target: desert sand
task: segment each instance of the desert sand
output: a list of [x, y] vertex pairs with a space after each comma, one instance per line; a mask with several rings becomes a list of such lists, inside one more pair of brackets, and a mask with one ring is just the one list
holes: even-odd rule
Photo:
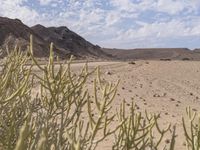
[[[161, 113], [160, 123], [164, 126], [166, 126], [170, 123], [177, 126], [176, 149], [185, 149], [184, 143], [185, 139], [182, 126], [182, 116], [186, 116], [186, 107], [190, 106], [194, 111], [198, 111], [200, 107], [200, 61], [136, 61], [135, 64], [130, 64], [127, 62], [95, 62], [89, 63], [89, 68], [92, 69], [100, 65], [102, 78], [103, 78], [114, 83], [120, 79], [120, 83], [118, 87], [118, 91], [115, 99], [113, 105], [114, 108], [118, 108], [123, 99], [125, 99], [126, 103], [130, 104], [133, 99], [137, 105], [137, 111], [143, 112], [146, 110], [151, 113]], [[73, 71], [79, 71], [85, 63], [78, 63], [76, 64], [72, 64]], [[112, 139], [107, 139], [108, 142], [102, 145], [100, 149], [111, 149], [111, 145]], [[89, 85], [93, 85], [92, 84], [93, 77], [88, 82]]]
[[182, 116], [185, 116], [186, 112], [185, 111], [186, 107], [190, 106], [194, 111], [198, 110], [200, 106], [200, 62], [190, 61], [191, 62], [177, 61], [172, 61], [168, 62], [160, 61], [137, 61], [135, 65], [128, 64], [127, 62], [119, 63], [115, 63], [102, 66], [102, 72], [106, 73], [106, 71], [110, 71], [111, 75], [104, 75], [104, 78], [114, 82], [119, 79], [121, 80], [118, 88], [118, 92], [114, 105], [119, 105], [120, 101], [124, 99], [129, 103], [133, 98], [135, 102], [139, 107], [139, 111], [144, 111], [145, 109], [152, 113], [160, 113], [161, 115], [160, 121], [161, 121], [163, 125], [167, 125], [169, 123], [176, 124], [178, 136], [177, 135], [176, 149], [184, 149], [183, 144], [184, 138], [182, 126]]

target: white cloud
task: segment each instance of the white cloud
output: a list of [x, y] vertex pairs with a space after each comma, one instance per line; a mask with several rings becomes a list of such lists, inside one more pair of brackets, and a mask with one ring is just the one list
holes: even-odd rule
[[0, 15], [3, 16], [11, 18], [18, 18], [25, 22], [25, 23], [30, 25], [31, 24], [35, 24], [39, 15], [36, 11], [32, 9], [27, 6], [22, 5], [24, 1], [25, 2], [28, 0], [14, 0], [16, 1], [10, 0], [0, 0], [0, 8], [1, 12], [0, 10]]
[[[38, 0], [37, 6], [33, 7], [29, 5], [25, 5], [24, 2], [28, 3], [31, 0], [0, 0], [0, 15], [12, 18], [20, 18], [25, 24], [32, 25], [40, 23], [46, 26], [57, 26], [64, 25], [85, 37], [88, 40], [95, 43], [100, 44], [105, 47], [133, 47], [149, 45], [154, 46], [160, 42], [165, 43], [166, 39], [175, 38], [180, 39], [193, 36], [200, 37], [200, 17], [198, 17], [200, 2], [199, 0], [133, 0], [109, 0], [111, 1], [103, 0]], [[43, 6], [47, 7], [51, 7], [51, 10], [44, 11]], [[41, 14], [41, 10], [43, 10]]]
[[106, 17], [106, 21], [105, 19], [106, 23], [106, 26], [111, 26], [120, 21], [121, 19], [121, 14], [118, 12], [113, 11], [113, 12], [108, 13]]
[[116, 7], [117, 7], [121, 10], [130, 11], [137, 11], [136, 8], [137, 10], [137, 5], [135, 5], [135, 4], [130, 1], [132, 0], [111, 0], [111, 4]]
[[174, 15], [184, 10], [187, 6], [186, 2], [179, 0], [180, 1], [176, 0], [177, 1], [173, 0], [158, 0], [157, 5], [157, 10], [161, 12], [165, 12], [170, 14], [173, 15]]
[[60, 0], [37, 0], [39, 1], [41, 5], [49, 5], [51, 3], [56, 2], [60, 2]]
[[163, 12], [168, 14], [173, 15], [177, 14], [187, 9], [187, 11], [194, 11], [198, 9], [199, 9], [200, 3], [200, 1], [198, 0], [192, 0], [188, 1], [184, 0], [148, 0], [141, 0], [136, 2], [138, 3], [131, 1], [133, 0], [111, 0], [111, 3], [112, 5], [120, 10], [123, 10], [129, 12], [138, 12], [140, 13], [149, 10], [157, 12]]

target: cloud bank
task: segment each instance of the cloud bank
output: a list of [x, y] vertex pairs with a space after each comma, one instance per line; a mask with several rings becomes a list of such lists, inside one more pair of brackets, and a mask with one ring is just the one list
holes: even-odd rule
[[81, 35], [88, 40], [103, 47], [129, 48], [144, 47], [187, 47], [191, 48], [200, 47], [200, 0], [0, 0], [0, 16], [2, 16], [21, 19], [24, 23], [30, 26], [37, 24], [42, 24], [46, 26], [66, 26]]

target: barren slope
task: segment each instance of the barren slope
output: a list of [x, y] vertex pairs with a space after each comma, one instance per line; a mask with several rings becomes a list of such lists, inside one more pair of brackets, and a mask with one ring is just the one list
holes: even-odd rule
[[27, 46], [29, 45], [30, 38], [29, 40], [30, 35], [33, 35], [34, 39], [34, 55], [37, 57], [48, 57], [49, 53], [49, 46], [52, 41], [54, 44], [54, 48], [55, 54], [61, 57], [62, 58], [66, 58], [71, 56], [69, 55], [73, 55], [80, 59], [110, 59], [110, 55], [103, 51], [102, 51], [100, 47], [96, 45], [96, 46], [86, 40], [77, 34], [71, 31], [66, 27], [53, 27], [47, 28], [41, 25], [37, 25], [31, 28], [22, 23], [20, 20], [16, 19], [11, 19], [3, 17], [0, 17], [0, 49], [4, 50], [2, 55], [0, 56], [3, 57], [6, 55], [6, 50], [5, 52], [6, 46], [12, 47], [9, 49], [11, 49], [16, 45], [20, 46], [23, 50], [27, 50]]
[[49, 27], [47, 28], [41, 25], [35, 25], [37, 26], [33, 26], [32, 28], [36, 34], [40, 35], [44, 40], [50, 43], [51, 42], [53, 42], [59, 50], [66, 51], [67, 51], [76, 56], [84, 58], [92, 57], [95, 58], [105, 58], [105, 59], [110, 57], [108, 54], [103, 51], [102, 51], [100, 47], [91, 43], [87, 41], [83, 38], [77, 34], [70, 30], [66, 27], [65, 26], [57, 27]]

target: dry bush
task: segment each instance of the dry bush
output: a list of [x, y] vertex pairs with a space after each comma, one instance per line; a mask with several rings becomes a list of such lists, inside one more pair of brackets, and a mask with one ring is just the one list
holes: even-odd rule
[[186, 124], [186, 122], [184, 118], [182, 120], [184, 132], [185, 133], [186, 143], [187, 149], [192, 150], [199, 150], [200, 148], [200, 119], [199, 115], [197, 118], [197, 113], [193, 111], [192, 111], [190, 107], [189, 106], [186, 110], [188, 118], [187, 121], [188, 119], [188, 124]]
[[133, 61], [131, 61], [127, 63], [130, 64], [134, 65], [137, 64]]
[[189, 61], [191, 59], [186, 57], [181, 59], [184, 61]]

